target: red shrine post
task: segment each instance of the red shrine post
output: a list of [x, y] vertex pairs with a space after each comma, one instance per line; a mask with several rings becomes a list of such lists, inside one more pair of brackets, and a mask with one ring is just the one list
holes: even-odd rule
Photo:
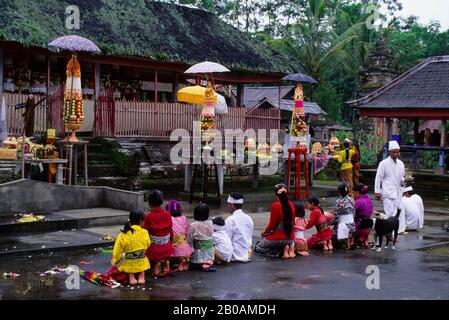
[[[296, 141], [297, 143], [296, 147], [288, 150], [288, 160], [287, 181], [287, 185], [291, 195], [292, 193], [298, 201], [304, 196], [309, 197], [309, 191], [308, 161], [307, 157], [308, 151], [308, 141], [307, 137], [308, 133], [308, 128], [305, 117], [304, 104], [304, 95], [301, 83], [296, 84], [294, 99], [295, 101], [295, 107], [293, 111], [291, 135], [292, 141]], [[292, 192], [291, 183], [292, 166], [291, 163], [293, 153], [295, 156], [296, 163], [295, 170], [295, 184], [294, 192]], [[305, 192], [301, 192], [301, 175], [303, 175], [305, 179]], [[301, 158], [303, 159], [304, 165], [304, 173], [302, 170]]]
[[[290, 149], [288, 151], [288, 157], [287, 180], [287, 184], [290, 195], [294, 195], [297, 200], [301, 200], [303, 196], [304, 197], [308, 197], [310, 195], [309, 184], [308, 165], [307, 152], [307, 148], [298, 145], [296, 148]], [[292, 155], [295, 155], [296, 166], [295, 169], [295, 178], [294, 191], [292, 192], [291, 182], [292, 166], [291, 167], [292, 159]], [[302, 174], [304, 176], [305, 184], [305, 190], [303, 193], [301, 190], [301, 178]], [[304, 167], [301, 163], [301, 158], [305, 159], [304, 160]]]

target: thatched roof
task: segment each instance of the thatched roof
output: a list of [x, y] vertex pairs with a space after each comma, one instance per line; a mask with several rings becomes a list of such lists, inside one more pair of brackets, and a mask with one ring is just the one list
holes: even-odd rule
[[21, 0], [0, 0], [0, 40], [17, 42], [25, 46], [45, 47], [50, 41], [59, 36], [70, 34], [70, 30], [65, 29], [66, 7], [70, 5], [76, 5], [80, 8], [81, 28], [75, 33], [93, 40], [105, 54], [117, 56], [136, 56], [148, 58], [158, 61], [192, 64], [207, 60], [220, 63], [234, 70], [267, 73], [294, 73], [294, 63], [285, 56], [224, 22], [214, 15], [203, 10], [146, 0], [123, 0], [119, 1], [97, 0], [41, 0], [37, 1]]
[[347, 105], [360, 109], [409, 109], [413, 110], [432, 109], [449, 109], [449, 56], [443, 56], [430, 58], [418, 65], [383, 87], [364, 98], [358, 100], [347, 102]]

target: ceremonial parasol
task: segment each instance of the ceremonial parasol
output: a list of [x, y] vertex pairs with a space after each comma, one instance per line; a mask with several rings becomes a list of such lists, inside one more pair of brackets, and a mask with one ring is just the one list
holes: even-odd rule
[[[213, 62], [206, 61], [192, 66], [183, 73], [188, 74], [204, 74], [208, 83], [207, 88], [205, 89], [203, 106], [204, 106], [200, 117], [201, 121], [201, 131], [203, 135], [210, 129], [215, 129], [215, 108], [217, 101], [216, 94], [214, 90], [213, 85], [208, 78], [208, 74], [212, 75], [214, 73], [230, 72], [230, 70], [224, 66], [220, 64]], [[206, 139], [207, 143], [213, 136], [213, 134], [208, 134]]]
[[302, 82], [306, 83], [317, 84], [318, 82], [313, 78], [307, 75], [305, 75], [301, 73], [297, 73], [295, 74], [291, 74], [283, 78], [282, 79], [282, 80], [287, 81]]
[[[204, 104], [205, 98], [206, 88], [198, 85], [197, 86], [193, 86], [185, 87], [181, 89], [177, 92], [177, 101], [182, 102], [201, 105]], [[215, 92], [214, 102], [217, 103], [217, 95]]]
[[80, 52], [80, 51], [101, 53], [101, 50], [90, 40], [86, 38], [80, 36], [74, 35], [67, 36], [63, 36], [56, 39], [49, 43], [49, 46], [59, 49], [66, 50], [73, 52]]
[[[177, 102], [183, 102], [193, 104], [203, 105], [205, 101], [205, 96], [206, 88], [199, 86], [193, 86], [189, 87], [185, 87], [177, 92]], [[214, 99], [216, 106], [216, 114], [228, 114], [228, 108], [225, 97], [215, 92]]]
[[64, 101], [64, 121], [71, 131], [71, 135], [68, 141], [73, 142], [77, 142], [75, 131], [79, 129], [83, 122], [84, 118], [83, 101], [81, 87], [81, 71], [80, 66], [77, 60], [77, 52], [82, 51], [100, 53], [100, 49], [89, 39], [75, 35], [61, 36], [48, 44], [52, 47], [63, 50], [67, 50], [72, 52], [72, 57], [67, 66], [67, 77]]
[[231, 71], [222, 65], [217, 63], [211, 62], [206, 61], [206, 62], [199, 63], [194, 65], [184, 72], [186, 74], [205, 74], [216, 73], [225, 72], [229, 72]]

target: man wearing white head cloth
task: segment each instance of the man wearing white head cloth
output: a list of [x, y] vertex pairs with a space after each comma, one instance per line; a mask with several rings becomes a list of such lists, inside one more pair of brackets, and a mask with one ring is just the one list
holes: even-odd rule
[[412, 195], [413, 187], [408, 187], [403, 189], [403, 194], [402, 203], [405, 213], [405, 222], [407, 230], [416, 230], [423, 227], [424, 221], [424, 207], [423, 202], [420, 196], [416, 194]]
[[[396, 141], [389, 141], [389, 157], [381, 162], [378, 167], [375, 182], [375, 192], [377, 201], [383, 200], [384, 211], [387, 216], [390, 217], [396, 216], [398, 209], [401, 209], [402, 205], [401, 201], [402, 199], [402, 185], [405, 181], [405, 167], [403, 162], [399, 159], [400, 147]], [[404, 219], [404, 212], [401, 212], [399, 220]], [[406, 230], [399, 230], [400, 234]]]
[[250, 216], [244, 213], [241, 209], [244, 202], [242, 194], [232, 193], [229, 196], [227, 201], [229, 210], [232, 215], [227, 218], [225, 222], [225, 227], [233, 246], [233, 251], [231, 261], [244, 262], [250, 262], [251, 256], [251, 249], [254, 225]]

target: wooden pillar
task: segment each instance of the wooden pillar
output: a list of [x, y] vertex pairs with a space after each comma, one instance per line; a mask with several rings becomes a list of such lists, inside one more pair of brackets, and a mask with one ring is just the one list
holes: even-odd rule
[[51, 95], [51, 59], [50, 55], [48, 55], [46, 56], [47, 66], [47, 81], [46, 91], [47, 97]]
[[281, 85], [279, 82], [278, 89], [278, 107], [280, 111], [281, 109]]
[[177, 93], [179, 85], [179, 79], [178, 74], [177, 72], [173, 72], [174, 80], [172, 84], [172, 102], [175, 103], [177, 102]]
[[414, 119], [414, 136], [415, 144], [418, 145], [419, 139], [419, 119]]
[[238, 84], [237, 87], [237, 107], [242, 107], [243, 102], [244, 90], [244, 84]]
[[392, 123], [391, 134], [397, 136], [399, 132], [399, 120], [394, 118], [393, 120], [392, 118]]
[[441, 136], [440, 144], [441, 148], [444, 148], [446, 145], [446, 138], [445, 140], [446, 134], [446, 125], [447, 119], [442, 119]]
[[387, 140], [386, 143], [388, 143], [388, 141], [391, 141], [392, 135], [392, 119], [390, 118], [386, 118], [387, 135], [386, 140]]
[[157, 109], [158, 101], [158, 74], [157, 70], [155, 70], [154, 83], [154, 102]]
[[[439, 163], [439, 170], [436, 171], [437, 174], [445, 174], [446, 172], [446, 157], [445, 150], [443, 149], [440, 150]], [[447, 119], [442, 119], [441, 136], [440, 148], [444, 148], [446, 144], [445, 142], [446, 130], [446, 123]]]
[[100, 94], [101, 86], [101, 64], [97, 63], [95, 64], [94, 77], [94, 95], [95, 99], [98, 98], [99, 94]]
[[155, 124], [154, 128], [155, 128], [157, 132], [158, 128], [158, 74], [157, 70], [155, 70], [154, 83], [154, 101], [155, 115], [154, 120], [155, 118]]
[[3, 85], [4, 81], [3, 77], [4, 71], [3, 72], [4, 60], [4, 52], [2, 48], [0, 48], [0, 94], [3, 93]]
[[87, 144], [89, 143], [85, 143], [84, 146], [84, 170], [85, 186], [88, 187], [88, 164], [87, 151], [88, 153]]
[[46, 107], [47, 113], [47, 119], [46, 124], [47, 122], [47, 128], [52, 128], [52, 110], [50, 106], [49, 107], [51, 92], [51, 66], [50, 55], [46, 55], [47, 67], [47, 78], [46, 82], [47, 84], [46, 88], [47, 102], [47, 109]]

